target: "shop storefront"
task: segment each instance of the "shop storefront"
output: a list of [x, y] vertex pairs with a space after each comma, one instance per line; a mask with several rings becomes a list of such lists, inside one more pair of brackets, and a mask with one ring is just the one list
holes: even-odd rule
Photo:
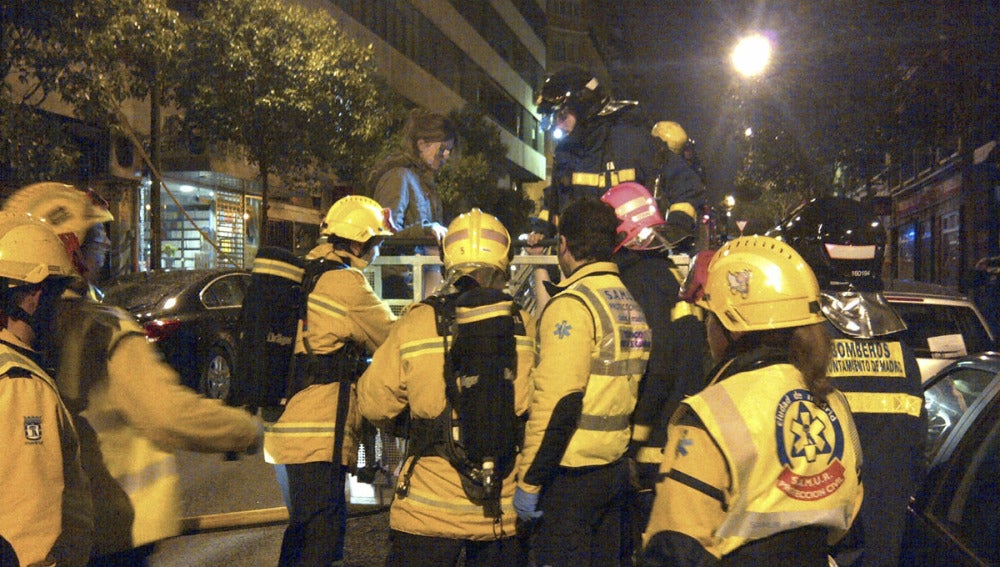
[[[236, 188], [222, 186], [216, 183], [166, 176], [167, 189], [160, 189], [161, 223], [161, 267], [165, 269], [189, 269], [231, 266], [246, 267], [258, 245], [256, 237], [260, 230], [251, 222], [260, 217], [254, 213], [255, 203], [259, 208], [259, 198], [247, 196]], [[149, 244], [152, 240], [150, 206], [151, 181], [143, 179], [138, 192], [138, 233], [137, 270], [142, 271], [149, 269], [151, 252]]]
[[962, 225], [962, 174], [956, 167], [939, 170], [920, 183], [908, 186], [894, 197], [893, 228], [895, 247], [894, 278], [906, 280], [931, 282], [954, 287], [958, 286], [961, 273], [962, 253], [960, 229]]

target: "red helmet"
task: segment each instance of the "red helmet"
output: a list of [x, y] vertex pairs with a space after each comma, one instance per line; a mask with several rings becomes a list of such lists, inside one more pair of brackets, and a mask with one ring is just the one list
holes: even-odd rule
[[621, 223], [617, 230], [620, 236], [620, 242], [615, 249], [615, 253], [624, 246], [636, 250], [644, 250], [662, 248], [665, 244], [654, 228], [666, 223], [651, 194], [643, 185], [633, 182], [625, 182], [610, 188], [601, 198], [603, 202], [611, 206]]
[[716, 251], [709, 249], [698, 252], [691, 260], [686, 277], [681, 287], [679, 295], [680, 299], [704, 307], [708, 307], [703, 300], [705, 290], [705, 285], [708, 278], [708, 268]]

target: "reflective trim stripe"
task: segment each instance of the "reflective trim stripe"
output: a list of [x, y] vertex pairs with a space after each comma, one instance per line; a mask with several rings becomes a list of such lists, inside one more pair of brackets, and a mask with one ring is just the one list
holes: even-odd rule
[[306, 423], [300, 422], [299, 423], [287, 424], [278, 423], [270, 424], [265, 424], [264, 429], [266, 433], [283, 436], [296, 437], [334, 436], [335, 431], [335, 425], [331, 422]]
[[611, 187], [621, 183], [636, 180], [635, 169], [630, 168], [628, 169], [610, 171], [610, 186], [607, 182], [607, 173], [593, 173], [573, 172], [571, 180], [571, 184], [585, 186], [603, 188]]
[[327, 300], [316, 294], [310, 294], [308, 298], [307, 304], [310, 309], [314, 309], [318, 312], [338, 317], [342, 317], [346, 316], [346, 309], [341, 305]]
[[130, 472], [116, 475], [115, 479], [128, 494], [132, 495], [167, 477], [177, 475], [175, 458], [171, 455], [164, 454], [163, 458], [156, 462], [151, 463], [137, 471]]
[[[503, 246], [509, 246], [509, 240], [504, 233], [486, 228], [481, 228], [478, 232], [480, 239], [495, 242]], [[469, 238], [469, 229], [466, 228], [448, 232], [445, 237], [444, 242], [444, 246], [449, 246], [455, 242]]]
[[636, 453], [636, 461], [639, 463], [653, 463], [657, 464], [661, 463], [664, 457], [663, 448], [651, 447], [640, 447]]
[[916, 417], [920, 415], [923, 402], [922, 398], [913, 395], [900, 393], [843, 392], [853, 413], [869, 413], [904, 414]]
[[630, 420], [630, 414], [626, 414], [607, 416], [582, 414], [578, 423], [578, 430], [597, 431], [620, 431], [628, 428]]
[[[752, 436], [735, 403], [724, 387], [705, 389], [699, 396], [706, 402], [716, 421], [727, 425], [722, 432], [725, 437], [725, 442], [732, 454], [732, 461], [738, 463], [752, 463], [757, 461], [757, 448]], [[741, 467], [740, 473], [739, 486], [748, 486], [753, 467]]]
[[704, 318], [704, 310], [697, 306], [686, 301], [678, 301], [672, 309], [671, 312], [671, 321], [676, 321], [684, 317], [691, 316], [695, 317], [701, 322]]
[[400, 358], [403, 359], [413, 358], [425, 354], [444, 354], [444, 345], [441, 337], [433, 337], [435, 338], [409, 342], [400, 346]]
[[256, 258], [253, 262], [252, 273], [270, 275], [279, 277], [293, 281], [297, 283], [301, 282], [304, 276], [305, 269], [278, 260], [263, 258]]
[[591, 365], [591, 374], [594, 374], [619, 377], [626, 377], [632, 375], [638, 375], [643, 373], [646, 367], [646, 360], [635, 358], [636, 359], [614, 360], [592, 360]]
[[715, 535], [720, 538], [739, 537], [751, 540], [767, 537], [785, 529], [809, 525], [838, 527], [846, 524], [850, 518], [844, 518], [844, 511], [838, 509], [826, 510], [791, 511], [765, 513], [746, 511], [738, 515], [729, 515], [730, 520], [740, 519], [738, 522], [727, 521], [717, 531]]
[[645, 425], [635, 424], [633, 427], [632, 440], [638, 442], [644, 442], [648, 440], [652, 429], [651, 425]]
[[[592, 313], [592, 317], [595, 312], [600, 318], [600, 329], [595, 329], [595, 341], [599, 343], [601, 348], [598, 358], [609, 361], [613, 361], [617, 358], [614, 344], [601, 339], [604, 337], [596, 336], [596, 332], [612, 333], [617, 329], [611, 319], [609, 310], [604, 302], [590, 289], [584, 286], [575, 286], [574, 291], [584, 297], [588, 305], [588, 310]], [[599, 374], [609, 374], [611, 373], [597, 372]]]
[[458, 307], [456, 310], [455, 320], [457, 324], [467, 324], [504, 316], [511, 316], [513, 302], [508, 301], [504, 301], [496, 303], [477, 307]]
[[[483, 506], [470, 503], [469, 501], [445, 501], [435, 498], [433, 493], [424, 493], [410, 488], [406, 496], [402, 497], [397, 496], [396, 498], [408, 500], [431, 507], [449, 510], [456, 513], [475, 514], [482, 514], [483, 510]], [[501, 508], [503, 512], [513, 514], [514, 512], [513, 506], [508, 504], [502, 504]]]
[[531, 337], [517, 335], [515, 336], [517, 348], [525, 348], [533, 351], [535, 348], [535, 341]]

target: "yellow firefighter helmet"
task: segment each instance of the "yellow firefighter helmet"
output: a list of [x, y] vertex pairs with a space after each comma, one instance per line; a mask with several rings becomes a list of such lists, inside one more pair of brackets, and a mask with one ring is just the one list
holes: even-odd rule
[[802, 326], [825, 321], [819, 306], [819, 287], [812, 270], [799, 254], [788, 244], [766, 236], [747, 236], [730, 241], [715, 253], [709, 266], [704, 291], [705, 304], [728, 330], [742, 332]]
[[509, 263], [510, 237], [508, 231], [497, 218], [476, 208], [455, 218], [450, 224], [443, 242], [444, 264], [447, 279], [456, 272], [469, 272], [482, 267], [491, 267], [506, 273]]

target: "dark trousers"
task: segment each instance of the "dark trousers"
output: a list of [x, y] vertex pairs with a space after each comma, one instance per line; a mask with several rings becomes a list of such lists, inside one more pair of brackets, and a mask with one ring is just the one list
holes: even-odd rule
[[[88, 562], [88, 567], [144, 567], [149, 564], [147, 558], [154, 552], [154, 544], [147, 544], [137, 548], [93, 558]], [[5, 566], [8, 564], [0, 562], [0, 564]]]
[[469, 567], [515, 567], [527, 565], [527, 554], [518, 537], [507, 537], [499, 540], [477, 541], [423, 536], [390, 530], [390, 551], [386, 561], [386, 567], [455, 567], [464, 548], [465, 554], [464, 566]]
[[311, 463], [286, 465], [290, 495], [289, 523], [283, 537], [279, 562], [279, 567], [327, 567], [343, 558], [347, 516], [345, 492], [346, 468], [329, 462], [315, 462]]
[[537, 522], [532, 542], [532, 555], [537, 565], [557, 567], [612, 567], [629, 563], [626, 555], [628, 546], [623, 544], [625, 525], [625, 510], [629, 488], [629, 471], [627, 462], [622, 459], [606, 466], [579, 468], [560, 468], [558, 473], [543, 489], [539, 503], [543, 515]]

